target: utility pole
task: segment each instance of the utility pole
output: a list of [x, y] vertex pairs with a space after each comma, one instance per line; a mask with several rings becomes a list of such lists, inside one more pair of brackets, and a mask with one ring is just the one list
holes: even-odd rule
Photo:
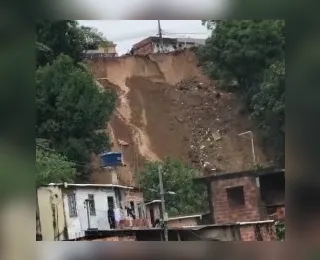
[[89, 203], [89, 199], [86, 199], [84, 203], [87, 210], [87, 215], [88, 229], [87, 227], [88, 231], [91, 227], [90, 226], [90, 212]]
[[165, 211], [165, 201], [164, 196], [165, 194], [163, 186], [162, 169], [160, 165], [158, 167], [159, 181], [160, 191], [161, 199], [162, 215], [163, 229], [164, 237], [165, 241], [168, 241], [168, 234], [167, 217], [167, 213]]
[[251, 135], [250, 136], [251, 142], [251, 147], [252, 151], [253, 163], [255, 167], [256, 163], [256, 159], [255, 152], [254, 144], [253, 135], [252, 131], [248, 131], [243, 133], [237, 134], [240, 136], [247, 134]]
[[158, 20], [158, 31], [160, 46], [160, 52], [163, 52], [163, 44], [162, 31], [161, 27], [160, 20]]

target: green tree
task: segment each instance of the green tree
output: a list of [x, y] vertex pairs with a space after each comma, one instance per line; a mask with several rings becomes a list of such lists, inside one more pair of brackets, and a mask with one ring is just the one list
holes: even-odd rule
[[277, 239], [280, 241], [284, 241], [285, 239], [285, 223], [283, 222], [278, 222], [280, 223], [276, 223], [276, 231]]
[[257, 82], [262, 78], [264, 70], [277, 60], [281, 59], [284, 55], [284, 22], [271, 20], [235, 20], [217, 21], [213, 20], [206, 23], [213, 29], [211, 37], [207, 40], [207, 44], [200, 50], [199, 54], [200, 60], [206, 68], [209, 74], [218, 80], [222, 80], [228, 84], [233, 81], [235, 81], [240, 90], [245, 89], [247, 94], [252, 95]]
[[67, 182], [71, 183], [74, 182], [76, 175], [76, 171], [75, 164], [67, 160], [67, 158], [59, 154], [53, 150], [49, 148], [48, 142], [44, 141], [45, 140], [38, 139], [36, 143], [36, 187], [54, 182], [58, 183], [61, 182]]
[[104, 45], [108, 43], [107, 39], [103, 36], [102, 32], [100, 32], [95, 28], [85, 26], [81, 26], [79, 29], [81, 34], [83, 35], [83, 47], [85, 51], [87, 50], [91, 50], [98, 49], [99, 45]]
[[172, 191], [176, 193], [175, 195], [165, 194], [166, 205], [166, 209], [169, 215], [173, 216], [185, 214], [200, 213], [208, 211], [207, 188], [193, 182], [193, 180], [197, 175], [196, 170], [178, 160], [167, 158], [163, 163], [157, 162], [151, 162], [147, 163], [143, 171], [139, 173], [139, 179], [146, 200], [160, 199], [159, 194], [154, 191], [159, 191], [158, 165], [161, 165], [163, 173], [163, 182], [165, 191]]
[[43, 20], [36, 23], [36, 27], [37, 57], [37, 66], [43, 66], [54, 61], [61, 53], [69, 56], [77, 63], [83, 59], [83, 52], [91, 48], [96, 49], [100, 43], [107, 42], [103, 34], [96, 29], [79, 25], [75, 20], [63, 20], [55, 21]]
[[263, 132], [266, 137], [267, 144], [273, 147], [277, 150], [278, 154], [276, 159], [282, 164], [284, 164], [285, 130], [285, 64], [283, 60], [282, 62], [277, 62], [273, 64], [266, 71], [261, 85], [260, 83], [259, 89], [256, 94], [254, 94], [251, 100], [250, 106], [253, 118], [258, 122], [258, 126]]
[[43, 20], [36, 23], [36, 40], [37, 42], [46, 46], [52, 51], [48, 52], [44, 52], [37, 49], [37, 65], [40, 66], [46, 65], [48, 62], [52, 62], [58, 55], [63, 54], [69, 55], [71, 57], [77, 62], [81, 60], [82, 51], [83, 51], [81, 35], [80, 36], [79, 31], [77, 28], [77, 22], [72, 20], [65, 20], [55, 21]]
[[107, 123], [115, 106], [116, 96], [115, 92], [110, 90], [100, 90], [92, 77], [87, 71], [80, 67], [75, 65], [73, 60], [69, 57], [61, 54], [51, 65], [47, 65], [37, 70], [36, 75], [36, 133], [37, 137], [49, 140], [55, 150], [65, 156], [72, 161], [79, 162], [78, 170], [82, 172], [88, 173], [85, 167], [81, 167], [79, 165], [85, 166], [90, 160], [91, 153], [98, 153], [110, 147], [108, 136], [103, 132], [97, 130], [105, 129]]
[[212, 30], [212, 34], [206, 42], [206, 45], [199, 50], [199, 59], [203, 66], [207, 74], [219, 82], [221, 87], [226, 87], [237, 92], [244, 100], [251, 113], [252, 118], [257, 122], [257, 126], [262, 130], [261, 134], [264, 138], [265, 144], [274, 148], [278, 162], [284, 164], [284, 130], [285, 90], [285, 48], [285, 24], [283, 20], [207, 20], [201, 22]]

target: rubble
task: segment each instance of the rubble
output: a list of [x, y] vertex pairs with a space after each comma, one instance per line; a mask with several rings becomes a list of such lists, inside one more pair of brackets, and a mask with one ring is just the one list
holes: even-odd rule
[[218, 130], [212, 134], [212, 138], [213, 136], [214, 141], [218, 141], [221, 140], [221, 136], [219, 132], [219, 130]]
[[[185, 125], [190, 129], [191, 135], [189, 138], [190, 145], [189, 158], [194, 165], [207, 173], [216, 172], [225, 169], [224, 164], [223, 157], [217, 154], [219, 149], [222, 147], [220, 142], [222, 138], [220, 129], [227, 129], [226, 121], [216, 117], [230, 117], [227, 115], [222, 114], [231, 112], [230, 105], [226, 106], [223, 102], [224, 98], [229, 99], [230, 97], [221, 93], [221, 92], [216, 91], [214, 84], [211, 82], [205, 82], [194, 77], [180, 82], [175, 87], [174, 92], [180, 92], [179, 100], [176, 109], [179, 116], [175, 116], [176, 121]], [[216, 167], [219, 163], [220, 167]]]
[[127, 146], [130, 144], [122, 140], [118, 140], [119, 145], [122, 146]]

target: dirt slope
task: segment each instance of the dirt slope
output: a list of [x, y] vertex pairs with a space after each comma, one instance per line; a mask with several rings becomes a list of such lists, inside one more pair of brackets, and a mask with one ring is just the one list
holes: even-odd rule
[[[161, 160], [166, 156], [177, 157], [202, 169], [215, 169], [219, 171], [236, 171], [250, 168], [252, 161], [252, 155], [250, 139], [238, 136], [238, 134], [253, 129], [247, 116], [242, 113], [241, 104], [234, 95], [216, 91], [214, 84], [203, 75], [197, 65], [197, 60], [193, 52], [187, 51], [168, 54], [157, 54], [146, 57], [128, 56], [110, 60], [93, 61], [90, 65], [93, 75], [104, 88], [115, 88], [119, 96], [117, 107], [109, 125], [106, 129], [113, 138], [114, 151], [123, 151], [125, 162], [127, 166], [120, 170], [121, 183], [134, 185], [133, 173], [141, 168], [146, 160]], [[257, 159], [260, 164], [266, 164], [266, 158], [256, 141], [255, 147]], [[92, 182], [109, 182], [108, 177], [100, 173], [93, 174]], [[125, 141], [129, 144], [121, 147], [121, 141]]]

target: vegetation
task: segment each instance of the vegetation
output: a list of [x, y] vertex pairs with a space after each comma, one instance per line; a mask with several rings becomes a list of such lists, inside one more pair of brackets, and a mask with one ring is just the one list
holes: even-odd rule
[[197, 171], [178, 160], [167, 158], [163, 163], [157, 162], [151, 162], [147, 163], [143, 171], [139, 175], [140, 183], [143, 190], [145, 199], [148, 200], [160, 199], [159, 190], [158, 166], [162, 166], [163, 176], [163, 184], [167, 192], [171, 191], [175, 192], [175, 195], [167, 194], [165, 196], [166, 206], [169, 216], [173, 216], [186, 214], [201, 213], [208, 211], [207, 188], [193, 182], [193, 178], [197, 176]]
[[61, 53], [69, 56], [76, 62], [83, 60], [83, 52], [89, 49], [97, 49], [99, 44], [107, 41], [102, 33], [93, 28], [78, 25], [77, 21], [71, 20], [52, 21], [46, 20], [48, 21], [40, 21], [36, 23], [36, 31], [37, 53], [37, 66], [42, 66], [54, 61]]
[[[115, 105], [116, 96], [113, 92], [109, 91], [100, 92], [91, 75], [81, 68], [75, 66], [73, 60], [69, 57], [61, 54], [53, 63], [37, 70], [36, 75], [36, 133], [38, 137], [50, 140], [53, 146], [57, 151], [73, 161], [79, 162], [83, 164], [90, 161], [90, 154], [93, 152], [97, 153], [101, 152], [109, 147], [109, 141], [107, 136], [103, 133], [96, 133], [96, 130], [105, 128], [105, 124], [109, 119]], [[82, 166], [79, 165], [78, 169]]]
[[279, 223], [276, 224], [276, 229], [277, 239], [280, 241], [284, 241], [285, 239], [285, 223], [283, 222]]
[[212, 29], [212, 35], [208, 39], [205, 46], [199, 50], [199, 58], [207, 74], [214, 78], [219, 82], [219, 86], [237, 92], [245, 101], [252, 117], [256, 120], [257, 125], [269, 146], [273, 147], [277, 154], [276, 159], [280, 164], [284, 163], [284, 134], [285, 86], [285, 52], [284, 48], [285, 40], [284, 32], [285, 26], [284, 21], [280, 20], [209, 20], [202, 23]]
[[68, 161], [66, 157], [62, 156], [53, 150], [50, 149], [48, 142], [44, 140], [38, 139], [36, 143], [36, 187], [53, 182], [67, 182], [71, 183], [74, 182], [76, 175], [76, 171], [75, 164]]
[[[96, 84], [92, 76], [81, 64], [84, 51], [89, 48], [96, 48], [101, 41], [105, 41], [102, 34], [91, 28], [81, 27], [75, 21], [66, 20], [62, 21], [39, 21], [36, 26], [37, 40], [36, 100], [36, 137], [48, 140], [55, 153], [48, 153], [41, 150], [37, 151], [39, 156], [46, 158], [50, 154], [50, 160], [46, 160], [46, 165], [59, 159], [72, 161], [76, 163], [76, 168], [82, 181], [86, 181], [90, 171], [89, 163], [92, 153], [99, 153], [109, 148], [110, 144], [108, 137], [104, 132], [99, 130], [104, 129], [115, 106], [116, 94], [112, 91], [101, 91]], [[62, 179], [53, 173], [49, 172], [57, 181]]]

